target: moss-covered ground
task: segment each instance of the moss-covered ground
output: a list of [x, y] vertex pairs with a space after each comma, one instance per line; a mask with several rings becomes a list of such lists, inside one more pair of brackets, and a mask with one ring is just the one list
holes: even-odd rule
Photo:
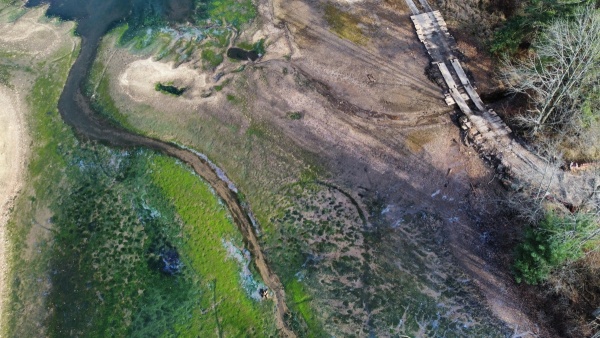
[[361, 22], [359, 17], [340, 9], [331, 3], [327, 3], [324, 7], [325, 19], [329, 25], [331, 30], [339, 36], [352, 42], [359, 45], [364, 45], [368, 40], [360, 26]]
[[[116, 29], [120, 45], [129, 47], [133, 50], [138, 51], [151, 49], [156, 52], [156, 58], [173, 61], [179, 63], [198, 59], [202, 60], [204, 69], [214, 69], [222, 63], [228, 46], [243, 26], [249, 24], [257, 15], [256, 7], [251, 0], [195, 0], [193, 13], [186, 19], [189, 24], [169, 24], [162, 13], [147, 12], [139, 15], [132, 15], [125, 24]], [[253, 45], [260, 53], [264, 53], [264, 47], [260, 41]]]

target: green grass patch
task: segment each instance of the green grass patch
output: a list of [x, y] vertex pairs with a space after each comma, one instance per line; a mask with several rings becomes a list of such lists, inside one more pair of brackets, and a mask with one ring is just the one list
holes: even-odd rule
[[[262, 304], [250, 298], [241, 287], [239, 268], [232, 259], [228, 259], [221, 241], [225, 239], [232, 240], [241, 247], [242, 239], [224, 207], [219, 202], [209, 187], [194, 175], [171, 159], [161, 157], [151, 167], [153, 180], [171, 200], [185, 225], [183, 229], [184, 244], [183, 251], [189, 259], [190, 267], [207, 281], [216, 281], [216, 289], [219, 305], [217, 311], [223, 336], [260, 336], [272, 329], [270, 319], [271, 303]], [[209, 297], [204, 297], [200, 306], [191, 320], [191, 333], [197, 333], [194, 328], [200, 328], [200, 336], [211, 336], [217, 329], [217, 322], [203, 322], [202, 310], [212, 307], [212, 293]]]
[[240, 100], [234, 95], [232, 94], [227, 94], [226, 97], [227, 101], [231, 102], [231, 103], [235, 104], [239, 103]]
[[[51, 266], [55, 271], [51, 277], [52, 288], [48, 298], [48, 304], [56, 310], [47, 319], [47, 330], [51, 336], [60, 336], [62, 332], [73, 332], [83, 336], [91, 337], [136, 335], [141, 332], [173, 332], [186, 321], [187, 313], [196, 306], [203, 291], [198, 286], [199, 276], [185, 268], [177, 275], [168, 275], [162, 272], [162, 259], [167, 251], [180, 252], [181, 261], [185, 261], [180, 235], [181, 223], [177, 221], [173, 209], [147, 177], [147, 162], [153, 158], [144, 151], [115, 151], [109, 148], [93, 144], [84, 144], [80, 147], [74, 147], [66, 159], [68, 163], [66, 171], [67, 184], [57, 191], [59, 198], [52, 204], [55, 244], [50, 248]], [[158, 311], [161, 320], [145, 320], [154, 317]]]
[[11, 86], [10, 79], [11, 81], [12, 76], [11, 71], [12, 67], [8, 65], [2, 64], [0, 64], [0, 84], [6, 86]]
[[257, 12], [255, 7], [251, 0], [210, 0], [206, 6], [209, 18], [213, 18], [221, 22], [230, 24], [239, 29], [244, 24], [248, 23], [256, 17]]
[[352, 14], [343, 11], [332, 4], [329, 3], [325, 5], [325, 19], [329, 25], [331, 30], [339, 36], [356, 44], [361, 45], [366, 45], [367, 39], [359, 25], [360, 21], [358, 17]]
[[211, 49], [203, 49], [201, 53], [201, 57], [204, 62], [205, 67], [208, 68], [215, 68], [221, 64], [223, 62], [224, 58], [222, 54], [218, 53], [217, 53]]
[[92, 98], [91, 101], [92, 106], [95, 110], [115, 124], [122, 126], [130, 130], [140, 133], [141, 132], [132, 126], [127, 120], [126, 116], [120, 112], [110, 94], [110, 79], [105, 76], [105, 66], [102, 62], [96, 61], [91, 70], [86, 83], [86, 92], [87, 96]]
[[248, 50], [252, 50], [253, 48], [253, 44], [251, 42], [243, 41], [238, 43], [237, 42], [236, 46], [243, 49]]
[[297, 315], [301, 316], [301, 321], [293, 321], [294, 329], [298, 332], [305, 331], [305, 335], [309, 337], [326, 337], [327, 335], [323, 329], [322, 324], [314, 311], [311, 307], [312, 298], [306, 290], [304, 285], [296, 279], [291, 279], [284, 284], [287, 293], [287, 297], [289, 300], [289, 306]]
[[259, 54], [264, 55], [265, 53], [265, 47], [264, 42], [265, 44], [265, 39], [260, 39], [260, 40], [254, 43], [246, 42], [245, 41], [237, 43], [237, 47], [250, 51], [254, 51]]
[[160, 92], [166, 94], [172, 95], [177, 97], [182, 95], [186, 90], [185, 86], [181, 88], [168, 83], [167, 84], [163, 84], [159, 82], [155, 84], [155, 90]]
[[231, 80], [228, 78], [229, 79], [225, 79], [220, 85], [217, 85], [213, 87], [215, 91], [220, 92], [222, 90], [229, 84]]
[[259, 138], [263, 138], [267, 137], [268, 133], [268, 132], [265, 126], [258, 123], [257, 123], [252, 122], [246, 132], [247, 136], [251, 136]]
[[287, 112], [286, 115], [290, 120], [299, 120], [303, 118], [303, 114], [300, 112], [295, 111], [293, 112]]

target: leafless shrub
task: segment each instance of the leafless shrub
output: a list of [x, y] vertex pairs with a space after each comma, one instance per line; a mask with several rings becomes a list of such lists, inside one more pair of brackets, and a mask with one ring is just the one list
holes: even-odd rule
[[576, 13], [572, 20], [559, 20], [551, 24], [534, 44], [535, 53], [517, 61], [505, 61], [503, 69], [503, 79], [512, 92], [526, 95], [530, 100], [526, 113], [518, 117], [518, 122], [529, 129], [532, 135], [546, 133], [556, 137], [567, 135], [585, 136], [584, 130], [590, 128], [590, 122], [597, 122], [599, 101], [600, 65], [600, 13], [592, 7], [586, 7]]

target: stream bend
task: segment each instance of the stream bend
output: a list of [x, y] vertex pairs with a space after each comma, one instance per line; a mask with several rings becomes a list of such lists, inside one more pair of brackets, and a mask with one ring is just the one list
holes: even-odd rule
[[84, 95], [82, 90], [84, 82], [90, 70], [96, 55], [96, 51], [103, 34], [81, 35], [82, 40], [80, 53], [70, 71], [63, 91], [59, 99], [58, 108], [64, 122], [73, 127], [78, 136], [107, 144], [114, 147], [145, 147], [176, 158], [190, 166], [195, 172], [209, 183], [226, 205], [235, 223], [242, 235], [246, 246], [251, 253], [255, 264], [266, 286], [271, 290], [275, 304], [275, 318], [277, 326], [281, 334], [286, 337], [296, 337], [286, 324], [285, 318], [289, 315], [289, 310], [285, 302], [285, 295], [283, 287], [278, 277], [270, 268], [262, 251], [249, 215], [242, 206], [235, 192], [230, 189], [228, 182], [224, 181], [207, 161], [191, 151], [170, 143], [132, 133], [111, 123], [97, 114], [91, 107], [90, 100]]

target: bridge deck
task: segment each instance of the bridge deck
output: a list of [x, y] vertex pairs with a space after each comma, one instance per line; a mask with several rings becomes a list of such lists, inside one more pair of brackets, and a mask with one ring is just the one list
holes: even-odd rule
[[[425, 46], [432, 63], [436, 65], [450, 91], [445, 100], [449, 103], [456, 103], [460, 109], [468, 118], [471, 125], [468, 131], [470, 138], [477, 144], [482, 155], [488, 158], [496, 158], [516, 181], [527, 182], [529, 186], [537, 186], [542, 187], [559, 200], [575, 205], [579, 205], [590, 196], [590, 191], [595, 191], [600, 184], [600, 179], [594, 176], [579, 176], [554, 168], [546, 161], [520, 144], [510, 136], [511, 130], [493, 110], [487, 108], [473, 87], [460, 63], [452, 53], [456, 48], [455, 40], [448, 31], [446, 24], [441, 14], [437, 11], [432, 11], [426, 0], [419, 0], [421, 7], [425, 9], [426, 13], [421, 13], [413, 0], [406, 0], [413, 14], [411, 17], [420, 40]], [[468, 105], [468, 99], [473, 102], [474, 110]], [[596, 203], [600, 206], [600, 197], [595, 197]], [[466, 94], [462, 94], [463, 88]]]

